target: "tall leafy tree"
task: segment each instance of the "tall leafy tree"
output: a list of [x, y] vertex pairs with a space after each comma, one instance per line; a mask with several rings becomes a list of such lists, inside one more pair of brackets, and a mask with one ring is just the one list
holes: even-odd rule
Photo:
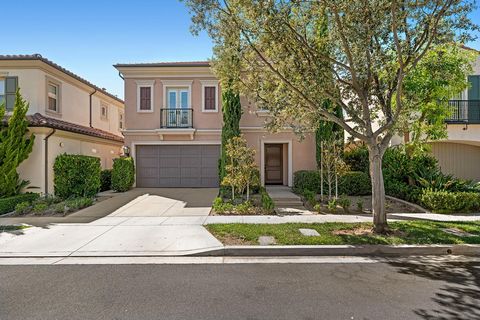
[[[319, 119], [337, 123], [353, 138], [363, 141], [368, 148], [372, 186], [372, 203], [375, 231], [383, 233], [388, 230], [385, 207], [385, 193], [382, 170], [382, 159], [393, 135], [400, 131], [399, 120], [414, 111], [402, 99], [405, 86], [405, 78], [417, 68], [419, 63], [431, 49], [433, 45], [447, 44], [456, 41], [463, 42], [470, 39], [470, 31], [476, 27], [467, 16], [474, 6], [473, 1], [448, 0], [366, 0], [362, 1], [340, 0], [306, 1], [232, 0], [185, 0], [193, 15], [193, 29], [198, 30], [205, 29], [213, 39], [215, 47], [214, 68], [219, 79], [226, 79], [232, 71], [221, 53], [231, 51], [231, 45], [224, 39], [224, 34], [233, 30], [240, 32], [240, 69], [243, 75], [238, 79], [240, 91], [253, 99], [260, 107], [271, 111], [273, 116], [270, 127], [275, 129], [291, 124], [297, 131], [312, 130]], [[326, 109], [322, 102], [326, 99], [341, 107], [345, 117], [340, 119], [332, 110]], [[328, 33], [322, 35], [317, 32], [318, 21], [325, 18], [325, 13], [328, 18]]]
[[452, 110], [449, 106], [449, 100], [463, 91], [468, 87], [468, 75], [472, 73], [472, 65], [478, 54], [457, 45], [449, 44], [436, 46], [419, 62], [417, 67], [405, 79], [402, 102], [407, 108], [417, 111], [405, 115], [406, 118], [399, 120], [404, 127], [405, 133], [404, 137], [409, 153], [422, 152], [429, 145], [425, 142], [447, 138], [447, 131], [444, 120], [451, 115]]
[[[22, 97], [19, 90], [17, 90], [13, 113], [8, 119], [8, 123], [6, 127], [0, 129], [0, 197], [5, 197], [12, 196], [19, 193], [24, 186], [29, 182], [20, 180], [17, 171], [18, 166], [26, 159], [32, 150], [34, 139], [34, 134], [28, 135], [28, 122], [26, 118], [26, 114], [30, 106]], [[0, 106], [0, 119], [4, 118], [5, 111], [4, 106]]]

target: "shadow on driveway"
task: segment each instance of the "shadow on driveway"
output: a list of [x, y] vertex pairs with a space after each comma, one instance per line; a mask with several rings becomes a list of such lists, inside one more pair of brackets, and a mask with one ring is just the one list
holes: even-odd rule
[[436, 292], [433, 293], [432, 301], [439, 307], [434, 310], [420, 309], [413, 310], [413, 312], [423, 319], [432, 320], [457, 320], [480, 319], [480, 262], [448, 262], [442, 261], [442, 257], [438, 257], [438, 262], [432, 262], [435, 258], [429, 257], [427, 262], [423, 263], [421, 259], [414, 262], [403, 262], [393, 261], [388, 263], [396, 268], [399, 273], [411, 275], [437, 281], [448, 282]]

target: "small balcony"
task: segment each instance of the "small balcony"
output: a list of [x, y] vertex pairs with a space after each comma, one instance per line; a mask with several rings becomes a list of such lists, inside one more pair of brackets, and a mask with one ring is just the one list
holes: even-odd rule
[[449, 108], [451, 112], [450, 117], [445, 120], [448, 123], [461, 123], [476, 124], [480, 124], [480, 100], [449, 100]]
[[181, 129], [189, 128], [193, 128], [193, 109], [184, 109], [179, 108], [175, 109], [169, 108], [162, 108], [161, 111], [161, 129], [178, 128], [183, 128]]

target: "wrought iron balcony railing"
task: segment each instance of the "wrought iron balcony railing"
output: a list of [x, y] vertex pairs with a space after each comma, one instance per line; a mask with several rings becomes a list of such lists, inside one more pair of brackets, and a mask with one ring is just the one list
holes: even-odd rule
[[446, 119], [446, 123], [480, 123], [480, 100], [449, 100], [449, 108], [451, 112], [450, 117]]
[[161, 111], [161, 128], [193, 128], [193, 109], [187, 109], [179, 108], [175, 109], [167, 108], [163, 108]]

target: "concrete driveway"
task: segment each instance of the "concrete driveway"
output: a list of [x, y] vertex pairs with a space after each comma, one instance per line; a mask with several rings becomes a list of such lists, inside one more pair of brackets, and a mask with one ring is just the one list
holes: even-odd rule
[[[219, 189], [180, 189], [134, 189], [126, 193], [128, 197], [107, 199], [115, 210], [108, 215], [89, 223], [62, 223], [50, 225], [46, 228], [28, 228], [18, 235], [0, 233], [0, 257], [49, 256], [133, 256], [156, 255], [185, 255], [208, 249], [220, 249], [223, 245], [202, 226], [209, 213], [211, 204]], [[131, 200], [126, 203], [125, 199]]]
[[110, 214], [109, 216], [136, 217], [183, 216], [207, 216], [210, 212], [212, 203], [218, 192], [218, 188], [137, 188], [131, 191], [140, 195], [130, 202]]

